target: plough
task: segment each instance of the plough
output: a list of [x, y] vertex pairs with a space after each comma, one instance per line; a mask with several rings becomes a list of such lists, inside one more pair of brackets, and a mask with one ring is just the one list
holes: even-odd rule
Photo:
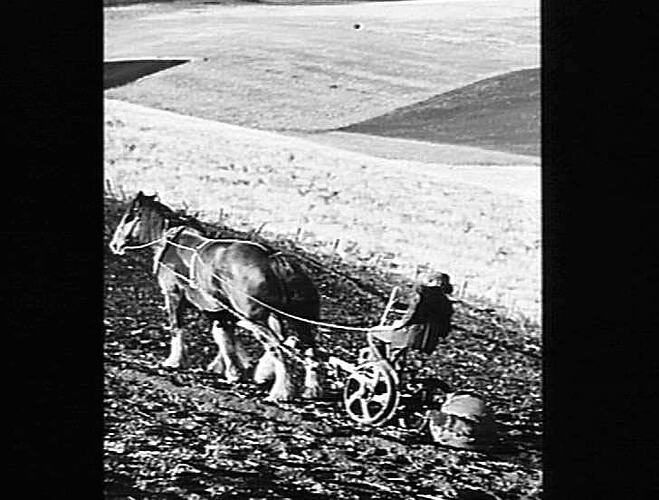
[[[353, 364], [333, 355], [328, 356], [328, 364], [338, 371], [347, 373], [342, 392], [344, 406], [349, 417], [357, 423], [377, 427], [394, 422], [407, 429], [421, 431], [426, 428], [432, 410], [439, 410], [446, 394], [452, 391], [448, 384], [437, 378], [419, 378], [415, 376], [417, 370], [409, 369], [406, 363], [407, 348], [395, 348], [374, 338], [373, 333], [379, 330], [377, 326], [366, 332], [368, 346], [360, 350], [357, 363]], [[391, 312], [401, 314], [405, 312], [391, 308], [399, 287], [395, 287], [392, 291], [378, 326], [383, 326]]]

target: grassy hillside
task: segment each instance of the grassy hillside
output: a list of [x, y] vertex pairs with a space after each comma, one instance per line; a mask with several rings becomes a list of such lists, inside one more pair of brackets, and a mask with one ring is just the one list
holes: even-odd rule
[[468, 145], [521, 154], [540, 155], [540, 68], [533, 68], [508, 73], [476, 82], [368, 120], [338, 129], [343, 131], [420, 140], [432, 142]]
[[535, 167], [454, 167], [400, 160], [388, 160], [323, 146], [296, 138], [176, 114], [106, 99], [105, 118], [105, 176], [133, 193], [140, 189], [159, 192], [174, 206], [186, 202], [192, 211], [203, 211], [211, 220], [220, 214], [236, 228], [255, 228], [266, 222], [265, 234], [294, 236], [300, 227], [300, 241], [320, 251], [331, 252], [336, 239], [341, 239], [336, 254], [352, 262], [377, 262], [379, 266], [412, 277], [418, 264], [446, 271], [470, 293], [524, 313], [529, 318], [539, 319], [540, 280], [539, 169]]
[[174, 3], [105, 9], [105, 60], [168, 59], [191, 59], [188, 63], [106, 91], [107, 97], [213, 120], [254, 128], [291, 132], [326, 131], [355, 124], [491, 76], [539, 64], [539, 6], [525, 0], [462, 0], [458, 1], [363, 3], [339, 5], [223, 5]]
[[106, 61], [104, 64], [104, 74], [103, 76], [105, 89], [120, 86], [137, 79], [187, 62], [186, 60], [141, 60], [137, 61]]
[[186, 0], [103, 0], [104, 7], [109, 7], [139, 4], [150, 4], [173, 3], [196, 5], [226, 5], [246, 3], [274, 5], [327, 5], [377, 1], [405, 1], [403, 0]]

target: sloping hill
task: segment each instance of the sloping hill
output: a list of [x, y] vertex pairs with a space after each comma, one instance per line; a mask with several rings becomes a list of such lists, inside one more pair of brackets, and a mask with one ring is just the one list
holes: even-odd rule
[[[393, 425], [366, 429], [349, 420], [340, 397], [346, 374], [328, 374], [328, 395], [322, 400], [272, 406], [264, 402], [262, 390], [249, 383], [229, 385], [201, 368], [217, 350], [209, 334], [209, 320], [191, 309], [184, 314], [191, 362], [189, 369], [165, 369], [157, 366], [168, 350], [161, 294], [152, 273], [152, 253], [137, 250], [122, 256], [113, 255], [108, 248], [111, 232], [119, 220], [122, 204], [105, 199], [105, 214], [108, 230], [104, 235], [105, 331], [104, 354], [104, 473], [106, 498], [165, 499], [235, 498], [328, 500], [426, 498], [528, 500], [542, 497], [542, 418], [540, 332], [461, 302], [455, 303], [454, 330], [423, 366], [429, 376], [438, 377], [456, 388], [482, 393], [497, 418], [502, 444], [488, 454], [437, 446], [426, 437]], [[305, 268], [321, 291], [322, 319], [337, 324], [362, 326], [376, 324], [393, 285], [409, 291], [408, 284], [375, 268], [347, 265], [301, 249], [291, 240], [258, 240], [276, 247]], [[319, 332], [321, 347], [352, 363], [366, 342], [364, 336], [342, 331]], [[246, 239], [247, 234], [221, 225], [203, 224], [210, 236]], [[259, 345], [241, 330], [237, 333], [253, 360], [262, 354]]]
[[437, 143], [461, 144], [520, 154], [540, 155], [540, 68], [533, 68], [511, 72], [485, 79], [365, 121], [340, 128], [341, 131], [420, 140]]
[[135, 7], [104, 9], [104, 60], [192, 59], [187, 63], [106, 91], [106, 97], [245, 127], [289, 133], [323, 132], [355, 124], [496, 74], [539, 66], [539, 12], [537, 3], [524, 0], [412, 0], [385, 4], [376, 2], [335, 5], [208, 5], [200, 3], [143, 4]]
[[104, 89], [120, 86], [138, 79], [145, 76], [188, 62], [187, 60], [175, 59], [161, 59], [151, 60], [148, 59], [144, 60], [136, 60], [108, 61], [104, 62], [103, 69]]
[[447, 269], [459, 284], [468, 281], [468, 292], [509, 308], [514, 308], [531, 318], [540, 317], [540, 169], [536, 167], [455, 166], [383, 159], [311, 143], [305, 140], [106, 99], [105, 103], [105, 178], [136, 192], [139, 188], [166, 194], [172, 204], [185, 204], [214, 218], [224, 207], [223, 220], [229, 218], [238, 227], [256, 228], [267, 221], [266, 233], [294, 235], [302, 227], [301, 242], [330, 251], [338, 238], [342, 245], [336, 250], [344, 258], [360, 262], [371, 259], [399, 273], [413, 276], [417, 265], [425, 263], [437, 269]]

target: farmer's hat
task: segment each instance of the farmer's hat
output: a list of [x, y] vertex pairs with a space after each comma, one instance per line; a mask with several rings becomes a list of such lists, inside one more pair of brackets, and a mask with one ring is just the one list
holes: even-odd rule
[[451, 294], [453, 291], [453, 287], [450, 281], [450, 277], [448, 274], [439, 272], [441, 273], [430, 273], [423, 275], [419, 277], [419, 283], [426, 286], [437, 287], [441, 287], [445, 294]]

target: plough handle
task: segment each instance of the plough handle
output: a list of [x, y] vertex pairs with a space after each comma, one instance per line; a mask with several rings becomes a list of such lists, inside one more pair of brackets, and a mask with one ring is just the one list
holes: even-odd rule
[[328, 362], [331, 366], [341, 368], [341, 369], [350, 373], [354, 372], [356, 370], [356, 366], [339, 358], [335, 356], [329, 356], [327, 363]]
[[396, 296], [399, 289], [399, 287], [395, 286], [392, 290], [388, 301], [384, 311], [381, 317], [379, 325], [384, 325], [384, 324], [389, 313], [393, 305]]

